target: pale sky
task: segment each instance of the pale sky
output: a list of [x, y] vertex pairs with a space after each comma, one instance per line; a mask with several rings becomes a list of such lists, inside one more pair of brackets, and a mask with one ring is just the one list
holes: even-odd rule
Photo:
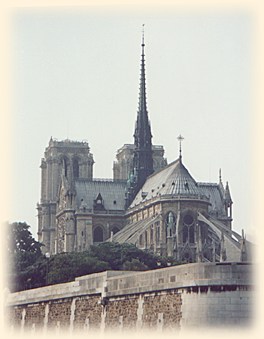
[[34, 236], [37, 230], [36, 205], [40, 198], [40, 162], [51, 136], [58, 139], [87, 140], [94, 156], [94, 176], [98, 178], [112, 178], [112, 169], [117, 149], [126, 143], [132, 143], [138, 103], [142, 24], [145, 23], [147, 102], [154, 143], [163, 145], [169, 163], [178, 157], [178, 135], [182, 134], [185, 138], [182, 145], [183, 163], [197, 182], [218, 182], [220, 167], [224, 184], [228, 181], [233, 201], [233, 229], [240, 232], [243, 227], [247, 235], [253, 233], [251, 187], [252, 122], [253, 116], [251, 95], [254, 88], [252, 77], [252, 41], [253, 23], [250, 14], [245, 11], [212, 11], [152, 10], [130, 11], [120, 10], [110, 11], [105, 9], [97, 10], [73, 8], [67, 11], [19, 9], [15, 11], [12, 20], [11, 44], [12, 52], [11, 66], [13, 73], [12, 77], [13, 119], [12, 137], [15, 142], [12, 150], [13, 162], [12, 177], [15, 181], [15, 191], [12, 197], [12, 214], [9, 221], [25, 221], [32, 226]]

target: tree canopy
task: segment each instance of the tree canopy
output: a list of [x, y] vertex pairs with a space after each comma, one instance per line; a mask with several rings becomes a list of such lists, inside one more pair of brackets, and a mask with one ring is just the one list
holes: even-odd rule
[[[11, 260], [11, 268], [9, 272], [10, 289], [12, 292], [54, 284], [71, 281], [80, 276], [110, 270], [119, 270], [138, 271], [154, 269], [168, 266], [168, 259], [163, 258], [148, 251], [144, 251], [131, 244], [121, 244], [112, 242], [108, 242], [92, 245], [88, 251], [81, 252], [59, 253], [48, 258], [42, 254], [41, 249], [43, 245], [34, 239], [30, 231], [30, 226], [25, 223], [18, 222], [8, 225], [7, 243], [7, 247], [6, 251]], [[176, 263], [170, 261], [170, 264], [178, 264]]]

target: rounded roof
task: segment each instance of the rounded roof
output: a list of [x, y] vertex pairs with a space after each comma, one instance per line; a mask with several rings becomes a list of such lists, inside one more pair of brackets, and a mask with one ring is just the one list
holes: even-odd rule
[[179, 159], [176, 163], [174, 168], [171, 174], [167, 180], [167, 185], [172, 187], [170, 189], [168, 186], [167, 192], [168, 194], [183, 195], [200, 195], [201, 191], [196, 182], [192, 177], [186, 168]]
[[175, 161], [160, 171], [149, 176], [146, 181], [142, 188], [138, 193], [135, 198], [130, 207], [132, 207], [138, 204], [144, 200], [147, 200], [159, 196], [170, 195], [188, 198], [195, 197], [196, 199], [203, 196], [204, 199], [204, 193], [187, 169], [183, 164], [180, 158]]

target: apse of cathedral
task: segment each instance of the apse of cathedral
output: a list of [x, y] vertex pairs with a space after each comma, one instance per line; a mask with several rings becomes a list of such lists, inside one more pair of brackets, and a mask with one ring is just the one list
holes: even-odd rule
[[144, 33], [143, 32], [141, 47], [140, 82], [139, 100], [134, 135], [134, 144], [126, 144], [118, 150], [113, 166], [113, 179], [93, 179], [94, 161], [88, 143], [69, 140], [59, 141], [51, 138], [41, 163], [41, 199], [37, 206], [38, 212], [38, 240], [44, 244], [43, 252], [51, 254], [66, 252], [88, 250], [91, 245], [107, 241], [134, 244], [139, 248], [149, 250], [160, 255], [172, 258], [180, 262], [247, 261], [249, 244], [245, 239], [244, 234], [240, 235], [232, 230], [232, 200], [228, 183], [223, 184], [220, 170], [218, 183], [200, 183], [195, 180], [184, 165], [182, 153], [182, 136], [178, 136], [179, 144], [179, 158], [168, 165], [165, 158], [163, 145], [152, 145], [152, 135], [146, 100]]

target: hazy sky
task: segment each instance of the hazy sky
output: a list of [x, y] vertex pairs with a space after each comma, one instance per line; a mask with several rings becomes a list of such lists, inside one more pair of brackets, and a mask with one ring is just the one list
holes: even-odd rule
[[31, 225], [34, 235], [37, 229], [36, 204], [40, 198], [40, 162], [50, 137], [60, 139], [87, 140], [95, 159], [94, 177], [112, 178], [112, 169], [117, 149], [125, 143], [132, 143], [138, 103], [142, 24], [145, 23], [147, 102], [154, 143], [163, 145], [169, 163], [178, 157], [178, 135], [182, 134], [185, 138], [182, 145], [184, 164], [197, 182], [218, 182], [218, 174], [221, 167], [224, 184], [228, 180], [234, 204], [233, 210], [234, 220], [233, 227], [237, 232], [244, 228], [247, 233], [252, 233], [251, 214], [251, 162], [252, 110], [251, 94], [254, 89], [252, 81], [252, 19], [246, 11], [202, 11], [196, 12], [176, 10], [172, 11], [161, 11], [89, 10], [75, 8], [67, 11], [19, 9], [13, 14], [11, 39], [12, 55], [11, 61], [13, 86], [12, 90], [14, 123], [12, 133], [14, 138], [12, 177], [15, 181], [15, 193], [12, 197], [13, 213], [9, 221], [25, 221]]

